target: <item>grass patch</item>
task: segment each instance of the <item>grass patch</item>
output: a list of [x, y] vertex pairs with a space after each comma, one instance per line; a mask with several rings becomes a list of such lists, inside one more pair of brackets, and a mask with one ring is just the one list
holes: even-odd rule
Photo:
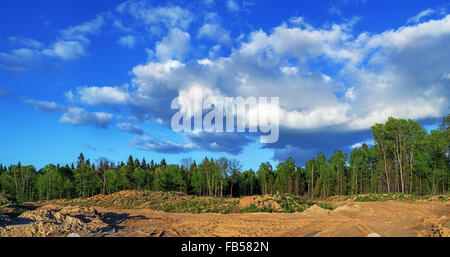
[[244, 208], [239, 211], [241, 213], [253, 213], [262, 212], [271, 213], [276, 212], [275, 210], [267, 206], [258, 207], [254, 205], [256, 204], [251, 204], [251, 205]]
[[[432, 196], [427, 195], [423, 196], [419, 196], [414, 194], [394, 193], [388, 193], [386, 194], [377, 194], [361, 195], [350, 197], [347, 199], [352, 199], [357, 202], [371, 202], [380, 201], [399, 200], [408, 201], [427, 200], [431, 200]], [[442, 202], [443, 201], [448, 201], [448, 197], [442, 196]], [[441, 198], [438, 198], [438, 202], [441, 199]]]
[[282, 210], [282, 212], [289, 213], [298, 212], [302, 212], [307, 209], [311, 206], [315, 204], [316, 203], [308, 199], [300, 198], [299, 196], [293, 195], [282, 195], [279, 199], [275, 199], [276, 202], [281, 206]]
[[330, 210], [334, 210], [336, 208], [331, 205], [326, 203], [317, 203], [318, 206], [324, 209]]

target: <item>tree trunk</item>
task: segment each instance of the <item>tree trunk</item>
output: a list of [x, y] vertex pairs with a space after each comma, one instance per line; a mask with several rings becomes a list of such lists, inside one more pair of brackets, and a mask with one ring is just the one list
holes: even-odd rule
[[223, 177], [221, 180], [221, 187], [220, 192], [221, 190], [220, 194], [220, 197], [223, 198]]
[[208, 192], [210, 197], [212, 195], [210, 182], [209, 179], [208, 169], [206, 167], [205, 171], [207, 180]]
[[389, 179], [387, 165], [386, 150], [384, 145], [382, 145], [383, 156], [384, 160], [384, 169], [386, 177], [386, 181], [387, 185], [388, 193], [390, 193], [390, 190]]
[[230, 194], [230, 198], [234, 197], [233, 196], [232, 192], [233, 190], [233, 180], [231, 180]]

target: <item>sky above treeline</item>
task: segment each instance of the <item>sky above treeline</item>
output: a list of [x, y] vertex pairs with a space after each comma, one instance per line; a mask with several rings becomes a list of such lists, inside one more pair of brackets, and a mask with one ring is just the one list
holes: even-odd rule
[[[125, 161], [129, 155], [159, 162], [164, 157], [168, 163], [179, 163], [183, 157], [201, 161], [205, 156], [235, 158], [241, 161], [245, 169], [257, 169], [260, 163], [283, 161], [291, 155], [300, 164], [322, 151], [329, 157], [335, 148], [348, 152], [364, 143], [372, 144], [370, 126], [385, 122], [389, 116], [416, 120], [428, 130], [435, 128], [449, 111], [450, 83], [450, 4], [446, 1], [323, 0], [319, 1], [225, 0], [163, 1], [70, 0], [57, 1], [5, 0], [0, 9], [0, 163], [8, 165], [20, 162], [41, 167], [49, 163], [73, 163], [81, 151], [94, 162], [106, 159], [114, 162]], [[258, 135], [250, 133], [175, 133], [169, 125], [174, 112], [170, 108], [171, 99], [181, 95], [188, 96], [200, 89], [210, 95], [237, 97], [280, 97], [280, 136], [277, 143], [261, 144]]]

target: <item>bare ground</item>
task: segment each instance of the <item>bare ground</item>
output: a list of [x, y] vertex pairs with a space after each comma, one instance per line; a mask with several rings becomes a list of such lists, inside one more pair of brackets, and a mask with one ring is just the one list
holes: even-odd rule
[[450, 229], [450, 202], [421, 201], [411, 202], [407, 201], [357, 202], [348, 200], [333, 202], [338, 207], [331, 211], [319, 207], [315, 205], [303, 212], [291, 213], [242, 213], [228, 214], [206, 213], [195, 214], [189, 213], [168, 213], [146, 209], [119, 210], [110, 208], [92, 207], [45, 205], [34, 210], [27, 211], [15, 219], [0, 222], [0, 236], [66, 236], [70, 233], [76, 233], [82, 236], [115, 237], [119, 236], [146, 237], [175, 237], [179, 236], [192, 237], [222, 237], [226, 236], [235, 237], [254, 236], [263, 237], [267, 236], [276, 237], [308, 237], [315, 236], [326, 237], [333, 236], [356, 237], [365, 237], [371, 235], [402, 237], [431, 236], [441, 236], [448, 237]]

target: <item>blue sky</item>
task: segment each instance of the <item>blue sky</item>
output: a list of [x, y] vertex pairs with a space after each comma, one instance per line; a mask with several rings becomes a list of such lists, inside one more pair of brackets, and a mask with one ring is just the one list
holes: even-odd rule
[[[430, 130], [449, 112], [450, 60], [450, 5], [445, 1], [391, 1], [357, 0], [306, 1], [208, 0], [186, 1], [119, 1], [111, 0], [81, 1], [20, 0], [3, 2], [0, 11], [0, 93], [1, 140], [0, 163], [9, 164], [20, 162], [41, 167], [48, 163], [72, 163], [81, 151], [93, 161], [105, 158], [114, 161], [125, 161], [129, 155], [150, 160], [176, 162], [187, 156], [199, 161], [206, 156], [240, 159], [246, 169], [257, 169], [262, 161], [278, 162], [292, 155], [300, 164], [322, 151], [328, 155], [336, 148], [348, 151], [364, 142], [370, 143], [370, 125], [384, 121], [390, 116], [414, 119]], [[170, 103], [174, 97], [189, 94], [199, 88], [213, 95], [228, 96], [280, 96], [280, 140], [274, 144], [261, 144], [257, 136], [246, 133], [213, 134], [204, 132], [199, 134], [175, 133], [170, 129]]]

